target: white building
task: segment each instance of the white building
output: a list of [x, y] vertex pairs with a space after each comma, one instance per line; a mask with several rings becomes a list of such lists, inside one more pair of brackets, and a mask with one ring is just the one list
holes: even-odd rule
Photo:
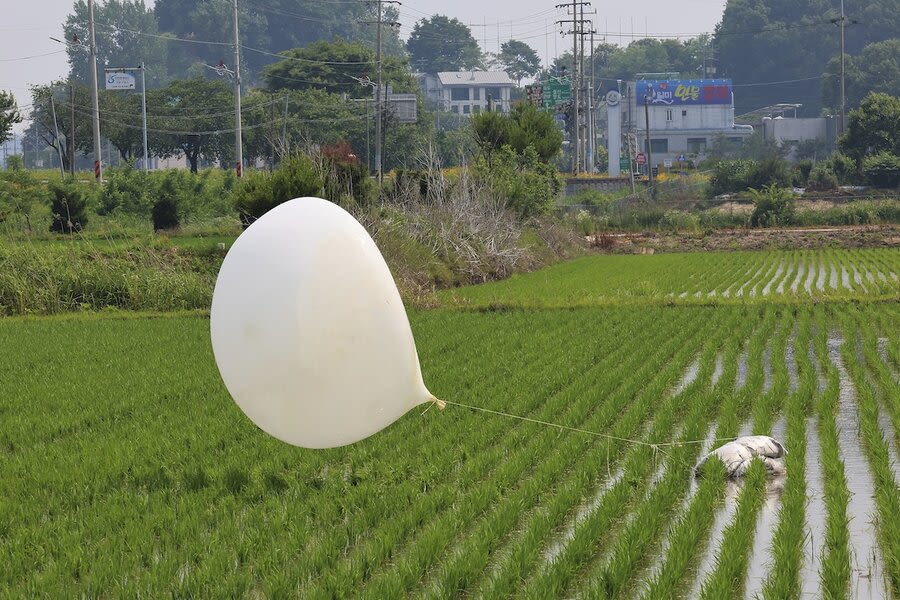
[[459, 71], [455, 72], [439, 72], [436, 77], [425, 74], [418, 75], [419, 83], [430, 105], [440, 110], [465, 115], [473, 114], [486, 110], [490, 104], [495, 111], [508, 112], [510, 108], [510, 95], [515, 83], [505, 71]]
[[676, 162], [682, 155], [687, 160], [702, 160], [717, 137], [723, 137], [733, 145], [741, 145], [753, 132], [753, 126], [735, 124], [733, 91], [731, 79], [708, 79], [704, 80], [643, 80], [628, 82], [625, 91], [622, 131], [634, 131], [637, 139], [637, 150], [647, 153], [647, 121], [649, 117], [651, 159], [654, 167], [668, 159]]

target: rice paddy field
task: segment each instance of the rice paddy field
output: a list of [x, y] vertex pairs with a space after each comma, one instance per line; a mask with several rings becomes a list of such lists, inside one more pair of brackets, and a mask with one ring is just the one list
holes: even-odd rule
[[[270, 438], [246, 419], [224, 390], [211, 354], [208, 319], [204, 314], [60, 316], [0, 319], [0, 597], [507, 598], [892, 598], [900, 596], [900, 252], [893, 250], [813, 251], [589, 257], [505, 281], [446, 292], [440, 309], [410, 312], [426, 383], [434, 395], [462, 405], [414, 410], [382, 432], [349, 447], [320, 451], [293, 448]], [[757, 464], [741, 481], [727, 481], [718, 470], [696, 479], [691, 467], [719, 441], [749, 432], [777, 436], [788, 448], [786, 476], [773, 479]], [[525, 417], [531, 421], [475, 410], [469, 406]]]

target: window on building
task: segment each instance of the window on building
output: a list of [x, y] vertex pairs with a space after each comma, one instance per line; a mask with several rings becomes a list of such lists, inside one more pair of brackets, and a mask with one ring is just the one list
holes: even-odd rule
[[501, 88], [497, 87], [484, 87], [484, 98], [486, 101], [489, 96], [494, 103], [499, 103], [502, 99]]
[[687, 116], [687, 111], [686, 109], [681, 111], [682, 116], [685, 117]]
[[451, 108], [451, 112], [454, 113], [459, 113], [459, 106], [457, 105], [452, 105]]
[[707, 138], [687, 138], [687, 153], [697, 154], [705, 152], [707, 147]]
[[472, 98], [475, 100], [481, 100], [482, 98], [482, 88], [472, 88]]
[[470, 99], [470, 88], [455, 87], [451, 87], [450, 91], [451, 93], [451, 101], [462, 101]]
[[477, 114], [480, 113], [481, 109], [481, 106], [477, 104], [475, 105], [473, 105], [472, 109], [473, 113]]
[[470, 114], [471, 106], [467, 104], [465, 105], [463, 105], [463, 113], [466, 114]]
[[743, 139], [740, 137], [729, 137], [725, 139], [731, 147], [737, 148], [741, 147], [743, 143]]
[[667, 109], [666, 112], [666, 122], [670, 122], [674, 121], [674, 113], [673, 109]]
[[[655, 139], [650, 139], [650, 149], [652, 153], [668, 153], [668, 138], [659, 138]], [[644, 140], [644, 150], [647, 151], [646, 144], [646, 137]]]

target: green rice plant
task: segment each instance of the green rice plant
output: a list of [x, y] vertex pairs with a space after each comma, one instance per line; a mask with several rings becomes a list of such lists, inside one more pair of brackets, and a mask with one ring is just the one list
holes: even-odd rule
[[734, 597], [739, 589], [743, 580], [750, 543], [753, 539], [757, 513], [764, 500], [766, 474], [765, 469], [761, 462], [755, 461], [744, 477], [744, 485], [739, 498], [734, 519], [725, 530], [722, 546], [719, 550], [716, 568], [711, 575], [704, 583], [701, 590], [701, 599]]
[[826, 375], [827, 381], [825, 392], [818, 399], [818, 434], [823, 462], [824, 500], [826, 511], [826, 530], [821, 562], [821, 590], [823, 597], [833, 599], [846, 597], [851, 575], [851, 562], [848, 526], [848, 514], [849, 494], [843, 463], [840, 457], [839, 439], [835, 417], [838, 398], [838, 375], [828, 359], [827, 340], [827, 327], [821, 313], [816, 313], [815, 327], [818, 332], [814, 337], [815, 354]]

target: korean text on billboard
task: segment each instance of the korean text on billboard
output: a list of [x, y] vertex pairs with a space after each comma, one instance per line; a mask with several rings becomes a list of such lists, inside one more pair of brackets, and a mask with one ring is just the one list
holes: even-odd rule
[[713, 104], [731, 104], [732, 83], [730, 79], [717, 79], [715, 80], [641, 80], [636, 82], [635, 87], [636, 103], [640, 105], [647, 101], [652, 105], [690, 105]]

